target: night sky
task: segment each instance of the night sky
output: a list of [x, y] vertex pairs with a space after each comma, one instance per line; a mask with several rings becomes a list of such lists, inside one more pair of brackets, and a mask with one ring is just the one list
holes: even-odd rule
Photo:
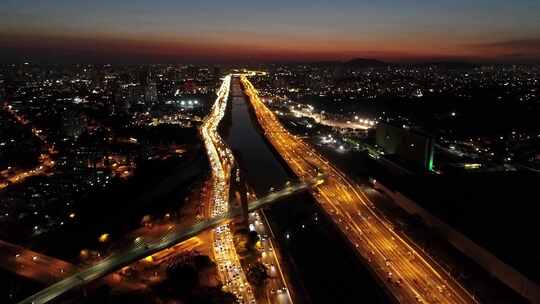
[[317, 0], [219, 1], [197, 0], [165, 0], [151, 1], [129, 0], [106, 1], [102, 0], [83, 1], [75, 0], [0, 0], [0, 62], [34, 61], [57, 62], [245, 62], [344, 60], [357, 57], [365, 57], [397, 62], [406, 61], [463, 60], [509, 62], [540, 62], [540, 0], [534, 0], [355, 0], [321, 1]]

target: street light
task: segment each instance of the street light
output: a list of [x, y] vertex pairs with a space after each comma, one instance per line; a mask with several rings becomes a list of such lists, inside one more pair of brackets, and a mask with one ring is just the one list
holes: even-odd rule
[[108, 241], [110, 236], [108, 233], [103, 233], [105, 234], [100, 235], [98, 239], [99, 242], [104, 243]]

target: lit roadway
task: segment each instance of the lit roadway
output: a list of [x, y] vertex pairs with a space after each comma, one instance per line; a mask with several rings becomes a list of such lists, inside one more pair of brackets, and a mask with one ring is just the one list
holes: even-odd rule
[[260, 212], [254, 212], [249, 214], [250, 230], [256, 231], [260, 236], [260, 248], [261, 256], [260, 261], [264, 264], [268, 271], [269, 279], [267, 283], [265, 292], [266, 294], [266, 303], [287, 304], [292, 304], [293, 302], [290, 290], [287, 286], [285, 275], [280, 264], [280, 255], [275, 246], [272, 240], [274, 238], [265, 214], [259, 211]]
[[421, 251], [409, 240], [395, 233], [390, 222], [377, 214], [376, 207], [359, 187], [304, 141], [285, 130], [275, 115], [260, 99], [257, 91], [245, 76], [241, 77], [246, 93], [249, 97], [258, 121], [268, 139], [299, 178], [308, 179], [321, 172], [326, 176], [325, 182], [312, 191], [315, 198], [369, 265], [371, 269], [394, 297], [401, 303], [476, 303], [474, 297], [469, 293], [433, 260]]
[[[201, 134], [207, 153], [211, 168], [212, 184], [210, 204], [206, 207], [210, 208], [210, 217], [216, 217], [225, 214], [229, 211], [229, 195], [231, 170], [234, 163], [234, 158], [231, 151], [225, 145], [218, 132], [218, 126], [225, 113], [231, 84], [231, 74], [225, 77], [217, 94], [217, 98], [209, 114], [204, 120], [200, 130]], [[228, 224], [217, 226], [213, 233], [213, 247], [214, 259], [217, 265], [219, 275], [225, 290], [234, 294], [241, 303], [255, 303], [254, 295], [251, 287], [242, 268], [234, 243], [233, 234]]]
[[[224, 226], [234, 218], [241, 214], [241, 210], [235, 209], [224, 213], [219, 216], [201, 222], [188, 228], [178, 228], [172, 230], [156, 241], [146, 242], [141, 238], [137, 238], [129, 248], [108, 257], [94, 265], [78, 272], [48, 287], [18, 303], [21, 304], [36, 304], [45, 303], [55, 298], [68, 291], [85, 285], [125, 266], [189, 239], [208, 229]], [[292, 194], [307, 190], [322, 183], [324, 178], [319, 176], [304, 182], [295, 184], [270, 194], [249, 204], [248, 211], [254, 211], [264, 206], [272, 203]], [[57, 269], [58, 267], [54, 263], [49, 266]], [[13, 256], [15, 259], [16, 253]]]
[[0, 268], [2, 268], [13, 272], [18, 275], [38, 281], [46, 284], [57, 281], [77, 271], [77, 269], [74, 265], [64, 261], [40, 254], [22, 247], [4, 241], [0, 241]]
[[302, 110], [298, 110], [293, 108], [290, 109], [291, 113], [298, 117], [307, 117], [312, 119], [319, 124], [332, 127], [352, 129], [368, 130], [374, 126], [374, 121], [367, 120], [361, 119], [356, 119], [352, 121], [340, 121], [338, 120], [325, 118], [322, 114], [316, 113], [310, 111]]
[[39, 158], [40, 165], [32, 169], [28, 170], [14, 172], [14, 174], [9, 175], [2, 180], [0, 180], [0, 191], [7, 187], [11, 184], [19, 183], [30, 177], [40, 175], [49, 172], [54, 166], [54, 161], [51, 160], [49, 154], [41, 154]]
[[[46, 173], [54, 167], [55, 163], [51, 158], [51, 156], [54, 152], [53, 148], [49, 144], [46, 137], [43, 135], [42, 130], [37, 129], [32, 126], [31, 130], [34, 135], [41, 140], [43, 144], [47, 146], [48, 154], [41, 154], [39, 158], [39, 165], [32, 169], [23, 171], [17, 171], [3, 176], [3, 180], [0, 180], [0, 190], [2, 190], [11, 184], [19, 183], [30, 177]], [[9, 113], [21, 124], [25, 126], [29, 126], [29, 122], [23, 117], [16, 112], [11, 106], [4, 102], [3, 106], [4, 110]]]

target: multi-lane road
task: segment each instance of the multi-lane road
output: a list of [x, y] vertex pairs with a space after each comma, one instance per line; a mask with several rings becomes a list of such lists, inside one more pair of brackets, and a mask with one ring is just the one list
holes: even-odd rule
[[[229, 199], [230, 179], [232, 167], [234, 163], [234, 158], [231, 151], [227, 147], [218, 132], [218, 127], [225, 113], [228, 98], [231, 85], [231, 74], [225, 77], [218, 92], [216, 100], [209, 114], [204, 120], [200, 130], [211, 167], [212, 189], [208, 206], [210, 217], [218, 217], [228, 213], [229, 209]], [[213, 234], [213, 247], [214, 259], [217, 265], [219, 275], [225, 289], [235, 295], [240, 303], [255, 303], [255, 299], [252, 288], [248, 282], [235, 247], [233, 234], [228, 224], [223, 224], [214, 229]]]
[[401, 303], [476, 303], [474, 297], [448, 274], [432, 259], [421, 251], [416, 246], [393, 230], [392, 223], [378, 214], [376, 205], [370, 200], [357, 184], [336, 168], [308, 144], [285, 129], [276, 116], [261, 100], [256, 89], [246, 77], [242, 76], [241, 80], [260, 125], [265, 135], [296, 175], [302, 179], [311, 178], [321, 173], [325, 174], [327, 181], [312, 191], [315, 198], [352, 244], [391, 294]]

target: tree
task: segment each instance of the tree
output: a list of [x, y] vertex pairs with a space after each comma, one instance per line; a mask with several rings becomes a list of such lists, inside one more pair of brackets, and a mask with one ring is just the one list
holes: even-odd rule
[[247, 235], [246, 247], [248, 250], [252, 250], [254, 249], [256, 244], [259, 240], [259, 237], [256, 231], [250, 231]]
[[231, 293], [225, 292], [219, 287], [209, 287], [211, 288], [206, 288], [196, 295], [191, 299], [190, 303], [197, 304], [237, 304], [238, 302], [235, 296]]
[[211, 267], [215, 265], [214, 263], [208, 256], [204, 255], [197, 255], [193, 257], [193, 263], [198, 270], [205, 269], [209, 267]]
[[170, 266], [167, 270], [167, 275], [169, 283], [173, 285], [178, 286], [181, 290], [185, 291], [190, 290], [196, 288], [199, 284], [198, 272], [193, 265], [189, 264], [175, 264]]
[[267, 273], [266, 268], [262, 263], [258, 262], [254, 264], [248, 269], [247, 276], [248, 281], [255, 286], [259, 287], [263, 286], [267, 278], [269, 278], [268, 274]]

